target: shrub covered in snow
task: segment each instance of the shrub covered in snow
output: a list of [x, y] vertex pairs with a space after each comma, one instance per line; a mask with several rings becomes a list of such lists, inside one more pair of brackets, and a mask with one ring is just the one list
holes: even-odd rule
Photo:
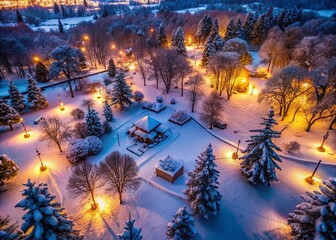
[[183, 124], [189, 120], [190, 120], [191, 117], [183, 111], [179, 111], [174, 113], [170, 116], [169, 120], [173, 121], [174, 122], [179, 124]]
[[180, 167], [180, 163], [178, 162], [174, 159], [168, 155], [167, 157], [161, 160], [159, 164], [162, 169], [166, 171], [174, 172], [179, 165]]
[[103, 131], [104, 133], [108, 133], [112, 131], [112, 128], [109, 122], [105, 121], [103, 123]]
[[165, 100], [164, 99], [162, 95], [158, 96], [157, 95], [156, 100], [157, 102], [161, 103]]
[[290, 141], [292, 142], [286, 143], [284, 144], [284, 148], [287, 153], [299, 153], [301, 150], [301, 146], [299, 142], [295, 141]]
[[7, 240], [12, 240], [21, 239], [21, 232], [18, 231], [18, 226], [15, 224], [11, 224], [11, 220], [10, 220], [9, 216], [5, 217], [1, 217], [0, 215], [0, 239]]
[[0, 155], [0, 184], [4, 184], [2, 183], [6, 180], [9, 180], [15, 177], [18, 173], [19, 169], [15, 162], [6, 155]]
[[89, 156], [90, 148], [89, 143], [84, 139], [76, 139], [72, 141], [71, 141], [69, 145], [68, 149], [66, 153], [66, 157], [69, 161], [70, 163], [75, 164], [80, 162], [84, 160]]
[[135, 91], [133, 96], [135, 101], [139, 103], [143, 101], [144, 97], [144, 94], [140, 91]]
[[323, 181], [323, 185], [319, 185], [320, 191], [306, 192], [306, 195], [302, 195], [301, 197], [304, 201], [297, 206], [293, 213], [289, 213], [288, 223], [292, 229], [292, 234], [295, 239], [336, 239], [336, 232], [335, 228], [336, 218], [336, 178], [332, 178]]
[[102, 147], [102, 142], [98, 137], [94, 136], [88, 136], [88, 137], [84, 139], [88, 142], [89, 146], [89, 155], [96, 155], [101, 151]]
[[124, 232], [122, 234], [118, 234], [118, 236], [119, 240], [141, 240], [142, 238], [141, 232], [141, 228], [137, 228], [134, 226], [135, 220], [136, 219], [131, 219], [131, 216], [129, 216], [129, 220], [125, 222]]
[[83, 119], [85, 115], [85, 114], [84, 110], [83, 110], [79, 108], [74, 108], [76, 109], [73, 109], [70, 113], [73, 118], [77, 120], [78, 119]]

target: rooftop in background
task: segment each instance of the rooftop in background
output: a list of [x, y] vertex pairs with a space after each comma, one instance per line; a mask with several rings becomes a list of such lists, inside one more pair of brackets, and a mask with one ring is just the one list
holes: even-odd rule
[[150, 132], [154, 129], [159, 125], [162, 124], [159, 121], [149, 116], [145, 116], [145, 117], [135, 122], [134, 125], [139, 128], [149, 133]]

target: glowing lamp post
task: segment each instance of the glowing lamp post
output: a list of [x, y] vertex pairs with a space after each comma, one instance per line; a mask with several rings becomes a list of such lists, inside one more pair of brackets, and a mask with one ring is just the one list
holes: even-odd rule
[[318, 147], [317, 148], [318, 151], [321, 152], [325, 152], [325, 148], [323, 146], [329, 135], [329, 131], [327, 131], [327, 133], [323, 136], [323, 140], [320, 146]]
[[48, 168], [43, 164], [41, 157], [40, 158], [41, 153], [39, 152], [37, 148], [36, 147], [36, 152], [39, 158], [41, 166], [40, 167], [40, 171], [44, 171]]
[[97, 98], [100, 99], [102, 98], [102, 90], [100, 87], [98, 90], [98, 94]]
[[58, 94], [58, 98], [60, 111], [64, 111], [65, 109], [64, 105], [61, 101], [60, 96], [60, 94]]
[[28, 133], [22, 118], [21, 119], [21, 123], [25, 132], [24, 137], [25, 138], [29, 138], [30, 136], [30, 134]]
[[253, 91], [254, 91], [255, 86], [254, 83], [251, 89], [251, 95], [253, 95]]
[[319, 161], [312, 174], [312, 175], [306, 178], [305, 177], [305, 181], [312, 185], [314, 184], [314, 176], [321, 162], [321, 160], [319, 160]]
[[236, 151], [232, 154], [232, 159], [234, 160], [238, 159], [239, 156], [238, 155], [239, 146], [241, 142], [239, 139]]

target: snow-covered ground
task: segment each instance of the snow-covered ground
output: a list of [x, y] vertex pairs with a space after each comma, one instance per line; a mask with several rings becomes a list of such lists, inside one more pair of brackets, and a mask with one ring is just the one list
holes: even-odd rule
[[[220, 191], [223, 196], [220, 214], [207, 222], [196, 216], [196, 226], [203, 239], [215, 240], [226, 239], [289, 239], [289, 230], [287, 224], [287, 216], [300, 201], [300, 194], [317, 189], [318, 185], [311, 186], [304, 181], [305, 177], [310, 175], [316, 164], [302, 161], [283, 159], [281, 165], [282, 171], [278, 171], [279, 181], [269, 187], [253, 186], [244, 179], [239, 169], [239, 161], [234, 161], [230, 156], [235, 149], [221, 140], [236, 143], [240, 138], [243, 142], [249, 138], [249, 129], [260, 128], [261, 117], [266, 115], [269, 105], [257, 103], [257, 94], [263, 86], [266, 80], [258, 79], [249, 79], [255, 86], [254, 95], [246, 94], [235, 94], [230, 101], [223, 100], [224, 108], [223, 120], [228, 123], [228, 129], [222, 130], [216, 129], [210, 132], [193, 120], [181, 126], [167, 121], [174, 110], [186, 110], [189, 114], [190, 106], [184, 97], [180, 97], [180, 89], [173, 88], [169, 96], [162, 94], [162, 82], [158, 91], [153, 81], [149, 81], [145, 88], [139, 73], [130, 72], [126, 75], [128, 83], [133, 82], [132, 89], [144, 92], [147, 101], [154, 101], [157, 95], [163, 95], [167, 108], [160, 113], [154, 113], [143, 109], [140, 104], [134, 104], [123, 112], [113, 108], [114, 118], [112, 125], [114, 132], [102, 136], [103, 148], [99, 154], [88, 159], [91, 163], [100, 163], [109, 152], [116, 150], [129, 154], [134, 157], [139, 166], [142, 185], [135, 193], [125, 194], [125, 204], [119, 205], [117, 196], [108, 195], [100, 189], [96, 195], [101, 208], [95, 212], [91, 212], [87, 201], [82, 201], [73, 197], [66, 188], [67, 181], [71, 172], [71, 166], [65, 157], [65, 153], [60, 154], [57, 149], [48, 147], [45, 142], [40, 142], [38, 128], [33, 122], [39, 115], [48, 116], [59, 115], [62, 119], [72, 125], [77, 122], [68, 114], [72, 109], [80, 106], [82, 100], [90, 98], [95, 102], [94, 108], [102, 115], [102, 101], [98, 99], [96, 94], [86, 95], [82, 93], [76, 93], [76, 97], [72, 99], [61, 87], [48, 89], [44, 92], [50, 105], [47, 109], [34, 112], [29, 112], [22, 115], [32, 138], [24, 139], [22, 125], [15, 125], [13, 132], [6, 128], [0, 128], [0, 154], [6, 154], [16, 162], [20, 168], [19, 176], [6, 184], [7, 190], [0, 194], [0, 215], [10, 215], [12, 219], [21, 223], [22, 209], [15, 209], [14, 205], [20, 198], [21, 185], [29, 178], [34, 181], [48, 183], [51, 191], [76, 223], [76, 227], [81, 229], [87, 239], [116, 239], [116, 234], [121, 233], [129, 212], [136, 218], [135, 226], [142, 228], [144, 239], [164, 239], [166, 226], [179, 207], [188, 204], [183, 193], [188, 172], [193, 170], [195, 158], [211, 143], [213, 147], [220, 175]], [[331, 164], [336, 164], [335, 149], [336, 142], [334, 130], [330, 135], [325, 145], [328, 149], [327, 153], [319, 154], [315, 148], [325, 132], [326, 123], [317, 125], [310, 134], [305, 132], [302, 117], [298, 117], [294, 125], [289, 126], [277, 143], [281, 146], [290, 140], [298, 140], [303, 147], [302, 153], [296, 157], [316, 161], [320, 159]], [[136, 121], [148, 114], [171, 128], [171, 133], [168, 138], [139, 157], [126, 150], [130, 140], [126, 133], [127, 129]], [[155, 165], [168, 154], [184, 164], [185, 173], [173, 184], [169, 183], [155, 175]], [[322, 164], [316, 174], [318, 181], [336, 175], [336, 167]], [[48, 170], [44, 172], [39, 172], [39, 161], [35, 152], [35, 147], [41, 152], [41, 156]], [[61, 94], [61, 98], [64, 103], [65, 111], [59, 112], [57, 94]], [[199, 121], [199, 103], [197, 112], [190, 115]], [[201, 54], [198, 49], [193, 54], [198, 62]], [[276, 128], [280, 130], [288, 123], [284, 120]], [[93, 80], [102, 80], [101, 74], [89, 78]], [[211, 91], [208, 81], [204, 89], [207, 94]], [[196, 71], [205, 74], [205, 70], [195, 66]], [[174, 105], [169, 104], [171, 97], [178, 102]], [[259, 64], [256, 58], [252, 66]]]

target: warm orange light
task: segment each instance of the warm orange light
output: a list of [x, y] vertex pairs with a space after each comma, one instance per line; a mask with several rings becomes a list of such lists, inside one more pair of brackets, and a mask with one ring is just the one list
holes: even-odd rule
[[89, 40], [89, 36], [88, 35], [84, 35], [83, 38], [85, 41]]
[[242, 78], [241, 81], [243, 83], [245, 83], [247, 81], [246, 78]]
[[81, 49], [82, 52], [85, 52], [86, 50], [83, 46]]
[[111, 47], [113, 49], [113, 51], [116, 47], [113, 43]]
[[129, 69], [131, 70], [135, 70], [135, 65], [134, 64], [130, 64]]
[[119, 55], [122, 55], [123, 53], [123, 51], [119, 51]]
[[150, 32], [154, 32], [154, 28], [150, 28]]
[[41, 59], [37, 56], [33, 57], [34, 61], [36, 61], [36, 62], [40, 60]]
[[60, 111], [64, 111], [65, 109], [64, 105], [61, 101], [60, 106]]

